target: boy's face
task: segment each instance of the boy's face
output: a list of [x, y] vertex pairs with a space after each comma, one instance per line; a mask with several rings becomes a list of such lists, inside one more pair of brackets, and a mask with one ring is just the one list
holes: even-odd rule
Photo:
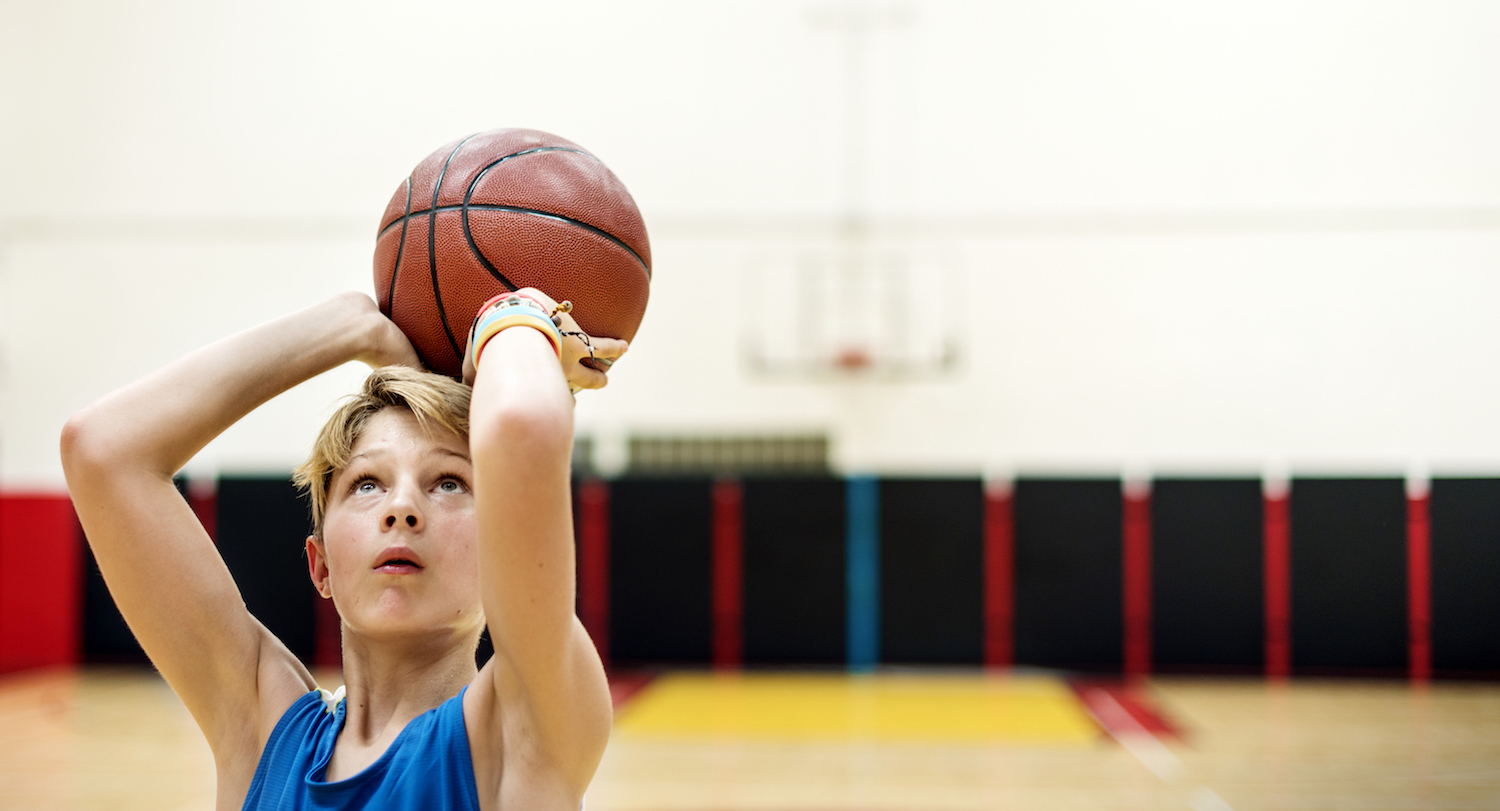
[[372, 416], [355, 445], [349, 467], [334, 474], [330, 484], [323, 539], [308, 539], [309, 564], [314, 583], [325, 596], [333, 596], [345, 627], [356, 635], [377, 639], [409, 639], [420, 644], [449, 644], [453, 638], [473, 642], [484, 622], [479, 589], [477, 539], [472, 484], [473, 470], [466, 441], [445, 428], [434, 426], [430, 437], [407, 408], [389, 407]]

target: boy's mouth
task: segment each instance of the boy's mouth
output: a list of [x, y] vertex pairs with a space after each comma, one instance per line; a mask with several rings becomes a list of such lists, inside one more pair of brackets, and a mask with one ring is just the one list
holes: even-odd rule
[[374, 568], [375, 571], [384, 574], [412, 574], [422, 571], [423, 567], [417, 556], [410, 550], [404, 547], [396, 547], [386, 550], [382, 554]]

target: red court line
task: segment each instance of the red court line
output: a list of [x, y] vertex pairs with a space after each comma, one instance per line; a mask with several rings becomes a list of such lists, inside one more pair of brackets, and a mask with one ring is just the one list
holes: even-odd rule
[[1431, 613], [1430, 578], [1430, 500], [1428, 495], [1408, 497], [1407, 508], [1408, 595], [1409, 631], [1409, 675], [1413, 681], [1428, 681], [1431, 675], [1431, 639], [1430, 635]]
[[1124, 674], [1135, 679], [1150, 674], [1152, 642], [1151, 635], [1152, 611], [1151, 590], [1152, 582], [1150, 492], [1136, 493], [1126, 492], [1123, 506], [1123, 558]]
[[1289, 677], [1291, 668], [1290, 539], [1289, 497], [1266, 495], [1264, 503], [1264, 560], [1266, 677], [1279, 679]]
[[613, 673], [608, 677], [613, 709], [617, 710], [638, 694], [655, 678], [656, 674], [652, 673]]
[[606, 483], [597, 479], [586, 479], [578, 487], [579, 518], [578, 525], [579, 615], [607, 668], [609, 662], [609, 489]]
[[1010, 486], [992, 485], [985, 488], [984, 537], [984, 573], [983, 580], [984, 602], [984, 662], [987, 667], [1004, 668], [1013, 664], [1014, 556], [1013, 497]]
[[[1142, 730], [1161, 738], [1182, 739], [1180, 729], [1159, 711], [1146, 693], [1116, 680], [1070, 679], [1069, 685], [1093, 717], [1114, 737]], [[1111, 721], [1121, 708], [1130, 718], [1121, 726]]]
[[724, 669], [739, 668], [742, 662], [743, 584], [742, 541], [743, 527], [743, 488], [738, 480], [725, 478], [716, 481], [713, 490], [712, 545], [712, 654], [714, 667]]
[[42, 666], [74, 664], [79, 660], [82, 595], [83, 536], [70, 499], [66, 494], [11, 493], [0, 496], [0, 673]]

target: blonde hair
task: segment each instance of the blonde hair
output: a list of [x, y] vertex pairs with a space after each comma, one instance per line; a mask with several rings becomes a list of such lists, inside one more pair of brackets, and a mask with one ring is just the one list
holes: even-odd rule
[[334, 474], [349, 466], [355, 445], [373, 416], [386, 408], [397, 407], [409, 410], [424, 430], [430, 433], [434, 424], [449, 430], [467, 442], [469, 431], [468, 417], [471, 387], [448, 377], [403, 366], [387, 366], [373, 371], [366, 379], [360, 391], [349, 396], [323, 427], [315, 441], [310, 456], [294, 473], [294, 483], [309, 494], [315, 536], [322, 537], [330, 484]]

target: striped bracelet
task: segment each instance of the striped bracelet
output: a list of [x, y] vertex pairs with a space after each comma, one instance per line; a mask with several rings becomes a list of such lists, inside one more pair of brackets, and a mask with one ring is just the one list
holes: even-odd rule
[[488, 341], [501, 331], [508, 328], [518, 326], [530, 327], [542, 333], [548, 340], [556, 354], [560, 359], [562, 337], [559, 329], [548, 316], [540, 303], [529, 296], [513, 293], [504, 293], [493, 298], [482, 306], [471, 327], [469, 348], [472, 365], [477, 370], [482, 351]]

